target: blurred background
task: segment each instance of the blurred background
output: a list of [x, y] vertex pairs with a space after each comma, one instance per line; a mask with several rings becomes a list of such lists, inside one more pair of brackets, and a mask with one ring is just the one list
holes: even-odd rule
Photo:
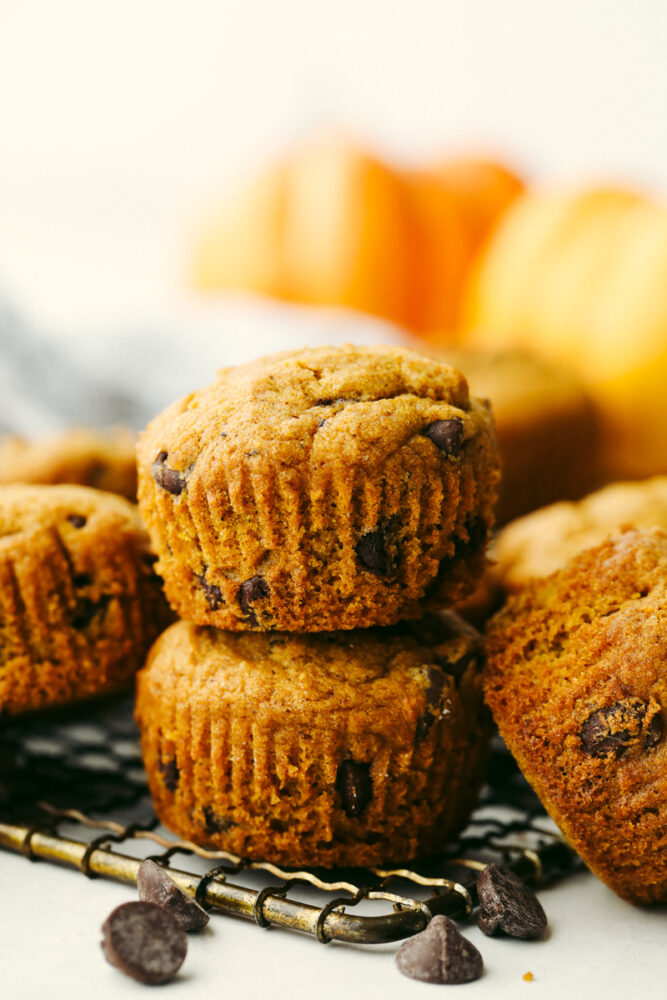
[[181, 3], [152, 0], [65, 0], [4, 2], [0, 38], [0, 282], [26, 317], [59, 328], [151, 321], [184, 300], [184, 269], [192, 223], [211, 198], [229, 190], [281, 151], [318, 129], [341, 126], [387, 156], [410, 163], [460, 153], [495, 154], [531, 178], [629, 182], [664, 192], [667, 181], [667, 13], [662, 0], [535, 3], [530, 0], [413, 0], [410, 4], [379, 0], [312, 4], [304, 0]]
[[[667, 8], [662, 0], [535, 3], [530, 0], [412, 0], [411, 4], [377, 0], [312, 4], [306, 0], [215, 2], [26, 0], [3, 4], [0, 37], [0, 286], [2, 297], [1, 427], [34, 432], [72, 423], [142, 422], [171, 399], [210, 378], [216, 367], [271, 350], [327, 340], [390, 341], [437, 349], [528, 347], [583, 379], [600, 411], [634, 412], [636, 398], [659, 399], [667, 370], [665, 190], [667, 186]], [[573, 191], [585, 208], [542, 209], [528, 236], [504, 233], [498, 250], [492, 241], [523, 187], [530, 197], [543, 189]], [[622, 420], [608, 439], [627, 456], [601, 478], [667, 471], [665, 453]], [[546, 269], [544, 304], [518, 302], [516, 289], [533, 285], [528, 263], [539, 254], [548, 216], [551, 245], [559, 241], [564, 255]], [[511, 180], [481, 221], [477, 208], [496, 181], [459, 165], [490, 164]], [[599, 315], [608, 287], [630, 289], [608, 319]], [[626, 355], [638, 323], [647, 328], [640, 357]], [[346, 312], [304, 312], [285, 301], [345, 307]], [[384, 291], [401, 286], [406, 268], [411, 274], [407, 305]], [[565, 240], [581, 213], [591, 225], [582, 239]], [[297, 219], [296, 236], [284, 236], [286, 202]], [[629, 262], [611, 257], [610, 247], [637, 246]], [[590, 229], [602, 192], [604, 225]], [[427, 317], [422, 307], [434, 287], [439, 300]], [[336, 152], [311, 154], [323, 136]], [[387, 254], [392, 240], [403, 254], [403, 264]], [[277, 242], [269, 235], [279, 216], [283, 228]], [[433, 179], [444, 163], [449, 171], [444, 184]], [[484, 326], [490, 342], [466, 332]], [[561, 320], [553, 301], [569, 303]], [[581, 363], [581, 338], [592, 347]], [[408, 199], [412, 214], [393, 210]], [[450, 227], [444, 244], [437, 227]], [[341, 274], [329, 283], [329, 266]]]

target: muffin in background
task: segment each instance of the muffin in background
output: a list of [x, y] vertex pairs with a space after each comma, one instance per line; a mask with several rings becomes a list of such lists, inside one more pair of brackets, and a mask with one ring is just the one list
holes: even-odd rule
[[642, 481], [610, 484], [575, 503], [560, 502], [534, 512], [509, 524], [498, 533], [493, 548], [494, 565], [490, 575], [506, 592], [518, 592], [532, 577], [544, 577], [561, 568], [575, 555], [602, 542], [605, 538], [626, 528], [649, 529], [653, 527], [667, 528], [667, 475]]
[[450, 612], [387, 628], [320, 634], [230, 633], [179, 621], [157, 640], [138, 679], [136, 716], [141, 733], [145, 765], [157, 815], [174, 832], [197, 843], [248, 858], [268, 859], [291, 866], [369, 865], [408, 860], [435, 851], [465, 824], [482, 782], [491, 728], [481, 693], [482, 637]]
[[486, 543], [492, 527], [498, 471], [495, 435], [488, 405], [470, 397], [464, 375], [449, 366], [406, 350], [383, 347], [364, 348], [347, 345], [288, 352], [220, 371], [215, 383], [175, 403], [150, 423], [138, 446], [139, 505], [159, 557], [158, 569], [170, 604], [182, 619], [229, 630], [324, 631], [391, 624], [452, 603], [469, 593], [484, 570]]
[[0, 620], [3, 640], [0, 652], [0, 711], [12, 714], [68, 703], [128, 687], [157, 634], [173, 619], [153, 570], [154, 558], [136, 506], [115, 495], [76, 485], [18, 485], [0, 486]]
[[523, 347], [574, 371], [590, 391], [599, 418], [601, 482], [667, 474], [667, 392], [667, 204], [664, 197], [647, 196], [624, 188], [593, 185], [568, 189], [535, 187], [517, 198], [502, 217], [472, 271], [462, 311], [466, 345], [482, 349]]
[[580, 554], [552, 576], [531, 581], [492, 620], [487, 630], [486, 698], [504, 740], [553, 819], [590, 868], [621, 897], [636, 904], [667, 901], [667, 855], [664, 842], [667, 819], [667, 745], [664, 737], [667, 696], [667, 534], [657, 528], [649, 532], [628, 531]]
[[596, 419], [591, 401], [581, 382], [567, 370], [520, 349], [486, 351], [462, 350], [441, 350], [433, 355], [464, 372], [473, 395], [490, 400], [497, 434], [502, 472], [496, 518], [498, 526], [557, 500], [577, 499], [598, 484]]
[[0, 485], [17, 482], [41, 484], [78, 484], [121, 495], [136, 503], [136, 436], [129, 428], [116, 427], [105, 430], [79, 427], [33, 439], [10, 435], [0, 439]]

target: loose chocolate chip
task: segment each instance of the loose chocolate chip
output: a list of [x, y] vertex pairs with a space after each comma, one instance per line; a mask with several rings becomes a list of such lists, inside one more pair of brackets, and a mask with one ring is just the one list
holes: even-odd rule
[[254, 602], [264, 597], [268, 597], [270, 593], [269, 587], [264, 578], [260, 575], [255, 575], [241, 584], [238, 589], [236, 597], [237, 601], [248, 621], [251, 625], [256, 626], [258, 623], [254, 609], [252, 606]]
[[140, 901], [157, 905], [172, 915], [184, 931], [200, 930], [209, 923], [209, 915], [194, 899], [184, 892], [163, 868], [151, 859], [146, 859], [140, 865], [137, 878], [137, 885]]
[[659, 714], [651, 717], [648, 724], [644, 725], [648, 704], [639, 698], [630, 697], [592, 713], [584, 723], [580, 731], [580, 738], [583, 750], [587, 755], [597, 758], [612, 756], [619, 758], [628, 751], [646, 749], [654, 745], [661, 739], [663, 730], [662, 718]]
[[478, 924], [483, 933], [490, 936], [499, 931], [517, 939], [530, 940], [542, 937], [547, 927], [547, 919], [544, 911], [534, 892], [526, 885], [510, 870], [491, 863], [479, 875], [477, 881], [477, 889], [480, 908], [478, 919]]
[[395, 568], [386, 550], [385, 538], [382, 530], [375, 530], [361, 536], [356, 545], [356, 554], [361, 564], [372, 573], [382, 576], [389, 576], [393, 574]]
[[396, 962], [399, 969], [406, 976], [421, 981], [436, 984], [460, 984], [475, 981], [481, 977], [483, 970], [483, 959], [476, 947], [460, 934], [452, 920], [444, 915], [436, 915], [424, 930], [402, 943], [396, 955]]
[[187, 939], [185, 933], [171, 914], [155, 904], [144, 902], [130, 902], [121, 905], [112, 911], [102, 927], [103, 937], [101, 946], [107, 960], [121, 971], [142, 983], [151, 984], [165, 983], [173, 979], [184, 961], [187, 951]]
[[438, 668], [430, 666], [427, 670], [428, 674], [428, 684], [425, 694], [425, 708], [423, 714], [417, 719], [415, 738], [416, 743], [421, 742], [427, 735], [439, 715], [441, 699], [445, 683], [445, 674]]
[[81, 589], [92, 585], [93, 581], [92, 577], [88, 574], [82, 573], [83, 574], [78, 574], [73, 577], [73, 583], [76, 589]]
[[205, 598], [209, 608], [214, 611], [218, 609], [222, 603], [224, 603], [221, 589], [218, 585], [209, 584], [206, 579], [207, 568], [205, 565], [202, 575], [194, 575], [201, 589], [203, 590]]
[[431, 440], [443, 453], [455, 456], [459, 454], [463, 438], [464, 428], [462, 419], [456, 417], [445, 420], [439, 420], [432, 423], [424, 429], [423, 434]]
[[180, 772], [175, 760], [173, 758], [165, 761], [160, 759], [158, 762], [158, 769], [162, 776], [165, 786], [168, 791], [174, 792], [178, 786]]
[[103, 594], [96, 602], [87, 597], [80, 597], [76, 603], [71, 621], [72, 627], [77, 630], [85, 629], [90, 624], [97, 614], [103, 611], [108, 605], [112, 596]]
[[173, 495], [180, 495], [185, 487], [190, 468], [181, 471], [170, 468], [165, 464], [169, 454], [165, 451], [161, 451], [157, 456], [151, 467], [151, 474], [154, 481], [160, 487]]
[[82, 528], [87, 523], [87, 519], [85, 516], [77, 514], [69, 514], [66, 519], [72, 526], [78, 529]]
[[359, 817], [371, 801], [373, 793], [372, 779], [370, 775], [370, 764], [349, 759], [342, 762], [338, 769], [335, 786], [341, 797], [343, 809], [348, 817], [353, 818]]

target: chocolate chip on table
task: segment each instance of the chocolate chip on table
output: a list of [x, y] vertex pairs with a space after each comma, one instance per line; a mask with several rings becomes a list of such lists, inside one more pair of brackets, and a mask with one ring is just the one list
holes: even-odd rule
[[595, 711], [586, 719], [579, 733], [583, 750], [589, 757], [602, 758], [613, 756], [619, 758], [632, 749], [640, 752], [653, 746], [663, 737], [663, 721], [660, 713], [654, 714], [645, 725], [645, 718], [649, 707], [646, 702], [636, 697], [631, 697]]
[[526, 940], [536, 939], [543, 936], [547, 926], [547, 919], [544, 911], [534, 892], [510, 870], [491, 863], [479, 875], [477, 881], [477, 889], [480, 908], [478, 919], [478, 924], [483, 933], [490, 936], [499, 931], [511, 937]]
[[160, 906], [146, 902], [128, 902], [114, 909], [102, 926], [103, 938], [101, 946], [107, 960], [121, 971], [142, 983], [151, 984], [165, 983], [173, 979], [184, 961], [187, 950], [187, 939], [185, 933], [174, 917]]
[[436, 984], [460, 984], [475, 981], [481, 977], [483, 970], [483, 959], [476, 947], [460, 934], [452, 920], [444, 915], [436, 915], [424, 930], [402, 943], [396, 955], [396, 962], [400, 971], [408, 977], [425, 982]]
[[460, 451], [464, 432], [464, 427], [462, 419], [455, 417], [447, 420], [439, 420], [432, 423], [424, 429], [423, 434], [431, 440], [443, 453], [454, 456], [458, 455]]
[[264, 578], [260, 575], [255, 575], [242, 583], [237, 590], [237, 601], [249, 623], [254, 626], [258, 624], [255, 612], [252, 606], [254, 602], [264, 597], [268, 597], [270, 592], [269, 587]]
[[171, 468], [166, 465], [166, 461], [168, 457], [168, 452], [162, 450], [157, 456], [151, 467], [151, 474], [154, 481], [160, 487], [173, 495], [180, 495], [185, 487], [190, 468], [183, 471], [176, 470]]
[[336, 788], [341, 797], [343, 810], [349, 818], [358, 818], [371, 801], [373, 793], [372, 779], [370, 775], [370, 764], [349, 759], [342, 762], [337, 771]]
[[163, 779], [166, 789], [171, 792], [174, 792], [178, 786], [180, 772], [175, 760], [173, 758], [165, 761], [161, 759], [158, 762], [158, 769]]
[[415, 742], [418, 743], [425, 739], [439, 714], [441, 699], [445, 684], [445, 673], [436, 667], [431, 666], [427, 668], [428, 678], [428, 683], [425, 694], [425, 708], [423, 714], [417, 719], [415, 738]]
[[85, 516], [77, 514], [69, 514], [66, 519], [73, 527], [79, 529], [85, 526], [87, 522], [87, 518]]
[[356, 545], [356, 554], [362, 566], [378, 576], [391, 576], [394, 571], [394, 565], [387, 552], [385, 538], [382, 530], [374, 530], [361, 536]]
[[160, 906], [174, 917], [184, 931], [200, 930], [209, 923], [209, 915], [195, 900], [181, 889], [164, 868], [151, 859], [146, 859], [140, 864], [137, 880], [137, 886], [140, 900]]

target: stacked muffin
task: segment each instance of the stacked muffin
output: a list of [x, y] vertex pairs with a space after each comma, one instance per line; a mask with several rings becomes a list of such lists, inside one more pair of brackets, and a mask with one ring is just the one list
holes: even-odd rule
[[455, 369], [404, 350], [327, 347], [273, 356], [220, 374], [212, 385], [177, 402], [150, 424], [138, 449], [139, 505], [155, 546], [168, 600], [182, 619], [157, 641], [139, 678], [137, 710], [151, 789], [159, 818], [182, 836], [250, 858], [270, 858], [292, 865], [374, 864], [406, 859], [431, 851], [464, 823], [480, 785], [488, 735], [482, 711], [479, 636], [451, 613], [439, 611], [468, 594], [483, 569], [499, 471], [489, 406], [470, 398], [465, 378]]

